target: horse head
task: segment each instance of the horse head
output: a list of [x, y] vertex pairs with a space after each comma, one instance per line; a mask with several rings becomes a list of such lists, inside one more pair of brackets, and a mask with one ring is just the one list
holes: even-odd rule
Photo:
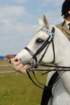
[[[18, 53], [16, 57], [22, 60], [20, 61], [24, 64], [31, 64], [32, 62], [36, 64], [36, 63], [43, 62], [47, 62], [45, 63], [50, 62], [52, 62], [55, 57], [55, 63], [59, 63], [61, 65], [67, 65], [67, 67], [70, 63], [68, 63], [68, 60], [65, 60], [69, 58], [69, 54], [70, 46], [69, 41], [66, 37], [57, 27], [53, 25], [49, 25], [47, 20], [45, 16], [44, 15], [42, 22], [40, 30], [38, 31], [37, 32], [32, 39], [24, 49]], [[63, 52], [63, 51], [65, 48], [66, 50]]]
[[[37, 32], [32, 39], [28, 44], [22, 51], [17, 54], [17, 58], [20, 58], [23, 64], [31, 63], [31, 62], [33, 59], [38, 61], [42, 58], [41, 57], [46, 49], [47, 46], [46, 46], [47, 40], [49, 45], [49, 46], [47, 52], [47, 57], [48, 55], [47, 59], [48, 61], [52, 61], [53, 55], [53, 53], [51, 49], [52, 49], [52, 44], [51, 43], [49, 44], [49, 43], [51, 40], [53, 36], [52, 34], [54, 33], [50, 31], [52, 31], [52, 27], [49, 28], [48, 22], [46, 18], [45, 17], [44, 15], [43, 22], [43, 23], [39, 31], [37, 31]], [[40, 48], [43, 46], [44, 42], [46, 44], [44, 45], [45, 47], [43, 47], [42, 52]], [[46, 54], [45, 53], [44, 60], [46, 58]], [[37, 53], [38, 51], [38, 55]], [[39, 50], [40, 49], [40, 52]]]

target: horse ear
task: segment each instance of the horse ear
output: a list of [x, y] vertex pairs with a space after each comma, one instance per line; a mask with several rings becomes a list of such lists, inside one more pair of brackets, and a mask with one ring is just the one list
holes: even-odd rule
[[38, 22], [40, 26], [43, 26], [44, 24], [43, 19], [41, 18], [39, 18]]
[[48, 27], [49, 29], [49, 25], [45, 15], [44, 14], [43, 19], [44, 23], [47, 29]]

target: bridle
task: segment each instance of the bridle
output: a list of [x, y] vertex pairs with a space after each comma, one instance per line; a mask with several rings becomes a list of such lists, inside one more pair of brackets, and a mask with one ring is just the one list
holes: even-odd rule
[[[46, 34], [48, 34], [48, 38], [44, 42], [42, 45], [36, 52], [35, 54], [27, 47], [23, 48], [29, 52], [29, 54], [32, 56], [32, 64], [31, 64], [31, 69], [30, 68], [27, 71], [28, 76], [29, 76], [30, 79], [37, 87], [39, 87], [39, 88], [43, 88], [43, 86], [42, 86], [43, 84], [39, 82], [36, 77], [35, 72], [33, 70], [34, 67], [36, 69], [38, 66], [40, 64], [44, 56], [44, 57], [49, 47], [50, 44], [52, 44], [52, 51], [53, 51], [53, 60], [51, 62], [48, 62], [52, 64], [52, 63], [55, 63], [55, 48], [54, 48], [54, 41], [53, 40], [54, 40], [54, 35], [55, 35], [55, 28], [53, 26], [51, 32], [49, 31], [49, 29], [45, 27], [41, 28], [41, 30], [45, 29], [44, 31], [46, 32]], [[42, 54], [41, 58], [39, 60], [37, 59], [37, 55], [40, 54], [44, 50], [43, 54]], [[29, 71], [32, 71], [32, 73], [36, 81], [33, 80], [30, 74]], [[45, 50], [44, 49], [45, 49]], [[36, 83], [37, 82], [37, 83]]]
[[[55, 61], [55, 54], [54, 43], [53, 39], [54, 41], [55, 30], [53, 26], [51, 33], [50, 31], [43, 30], [46, 32], [47, 35], [48, 33], [48, 37], [44, 42], [41, 47], [37, 50], [35, 54], [27, 47], [23, 48], [26, 50], [27, 50], [32, 57], [33, 63], [32, 61], [33, 67], [37, 67], [38, 65], [39, 64], [40, 64], [48, 49], [50, 44], [52, 44], [53, 58], [53, 60], [49, 63], [54, 63]], [[40, 59], [39, 60], [37, 59], [37, 55], [41, 53], [44, 49], [45, 49], [45, 50], [42, 55]], [[42, 30], [44, 29], [40, 29]], [[49, 30], [48, 28], [47, 30]]]

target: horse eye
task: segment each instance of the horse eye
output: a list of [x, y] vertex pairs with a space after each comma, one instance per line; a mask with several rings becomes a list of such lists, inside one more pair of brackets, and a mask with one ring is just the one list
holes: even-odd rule
[[38, 43], [39, 44], [44, 42], [44, 40], [40, 38], [38, 38], [37, 40], [36, 38], [36, 43]]

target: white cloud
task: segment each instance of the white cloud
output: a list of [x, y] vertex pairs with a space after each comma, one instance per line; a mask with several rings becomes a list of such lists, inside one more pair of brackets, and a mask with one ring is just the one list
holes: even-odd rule
[[[45, 0], [43, 1], [50, 2], [56, 2], [54, 3], [58, 2], [58, 3], [62, 1], [60, 0]], [[61, 0], [63, 1], [65, 0]]]
[[[28, 41], [29, 39], [30, 38], [26, 35], [29, 34], [29, 32], [32, 32], [33, 28], [34, 27], [30, 24], [23, 21], [25, 21], [25, 18], [23, 18], [24, 16], [27, 17], [29, 15], [28, 12], [27, 12], [25, 7], [20, 5], [8, 5], [4, 6], [0, 6], [0, 51], [2, 51], [4, 53], [12, 52], [16, 52], [20, 49], [23, 48], [24, 45], [22, 45], [24, 44], [26, 43], [25, 40]], [[24, 43], [22, 44], [20, 44], [22, 43]]]
[[27, 0], [16, 0], [16, 4], [21, 4], [21, 5], [25, 3]]
[[[31, 20], [33, 16], [36, 16], [32, 14], [29, 14], [26, 7], [25, 6], [25, 2], [26, 4], [27, 0], [16, 0], [16, 3], [14, 3], [16, 5], [13, 5], [13, 2], [11, 6], [11, 4], [9, 5], [3, 5], [1, 6], [0, 4], [0, 51], [5, 51], [5, 53], [10, 52], [16, 52], [20, 49], [22, 49], [24, 45], [23, 44], [30, 39], [30, 36], [27, 36], [30, 35], [30, 33], [32, 33], [34, 29], [34, 26], [31, 24], [27, 22], [29, 22], [28, 20], [29, 18], [31, 23], [32, 22]], [[62, 1], [58, 0], [42, 0], [40, 1], [45, 1], [45, 4], [48, 4], [50, 8], [50, 10], [47, 11], [47, 15], [48, 15], [49, 22], [58, 21], [58, 13], [56, 14], [52, 9], [51, 11], [51, 4], [52, 4], [57, 7], [58, 6], [60, 5], [63, 0]], [[33, 19], [35, 19], [34, 17]]]
[[9, 5], [11, 6], [6, 6], [2, 7], [4, 6], [0, 7], [0, 34], [2, 32], [6, 34], [6, 32], [8, 32], [7, 35], [10, 31], [11, 34], [12, 31], [16, 31], [17, 33], [17, 31], [23, 33], [21, 32], [26, 32], [30, 30], [31, 32], [32, 28], [32, 25], [28, 23], [25, 23], [25, 18], [23, 17], [30, 17], [30, 14], [27, 12], [25, 7], [23, 6], [13, 5]]
[[20, 6], [13, 5], [9, 6], [3, 6], [5, 7], [1, 6], [0, 7], [0, 18], [3, 17], [8, 18], [6, 19], [10, 18], [13, 18], [18, 16], [22, 16], [24, 13], [24, 16], [26, 12], [24, 7]]
[[49, 8], [45, 10], [47, 10], [46, 13], [47, 16], [50, 23], [54, 24], [58, 24], [61, 20], [62, 21], [61, 11], [62, 5], [62, 4], [64, 0], [41, 0], [45, 3], [46, 7], [47, 8]]
[[8, 6], [0, 7], [0, 33], [5, 33], [6, 35], [6, 31], [8, 35], [9, 31], [11, 34], [11, 31], [15, 31], [16, 25], [18, 28], [18, 23], [19, 23], [21, 22], [17, 19], [20, 18], [26, 14], [25, 8], [21, 6], [15, 6], [17, 5], [14, 6], [10, 5], [12, 6]]
[[44, 0], [43, 2], [47, 3], [46, 4], [50, 4], [49, 7], [50, 6], [50, 9], [51, 7], [50, 5], [51, 5], [52, 3], [52, 5], [56, 6], [54, 5], [58, 6], [62, 6], [60, 5], [62, 4], [64, 0]]

